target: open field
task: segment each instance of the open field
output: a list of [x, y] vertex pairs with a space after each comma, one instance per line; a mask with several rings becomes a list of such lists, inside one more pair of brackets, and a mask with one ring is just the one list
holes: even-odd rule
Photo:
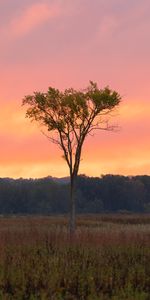
[[150, 215], [123, 215], [93, 215], [79, 216], [76, 237], [71, 245], [67, 232], [67, 220], [65, 216], [55, 217], [0, 217], [0, 299], [5, 300], [13, 299], [19, 300], [23, 299], [38, 300], [104, 300], [150, 300]]

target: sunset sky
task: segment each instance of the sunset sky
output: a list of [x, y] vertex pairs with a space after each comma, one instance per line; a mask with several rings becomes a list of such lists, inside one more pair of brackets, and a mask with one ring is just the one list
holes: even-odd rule
[[80, 169], [80, 173], [92, 176], [98, 176], [109, 173], [130, 175], [141, 174], [150, 174], [150, 45], [150, 0], [45, 0], [41, 1], [33, 0], [0, 0], [0, 109], [0, 177], [11, 177], [15, 178], [22, 177], [42, 177], [50, 175], [60, 177], [68, 175], [68, 167], [62, 158], [62, 154], [56, 145], [52, 144], [43, 136], [39, 127], [25, 118], [25, 108], [21, 107], [22, 98], [36, 90], [45, 92], [50, 85], [63, 90], [69, 87], [80, 89], [84, 88], [88, 85], [89, 80], [96, 81], [101, 88], [107, 85], [119, 92], [122, 97], [122, 102], [114, 119], [120, 126], [119, 132], [96, 132], [95, 137], [88, 137], [84, 146]]

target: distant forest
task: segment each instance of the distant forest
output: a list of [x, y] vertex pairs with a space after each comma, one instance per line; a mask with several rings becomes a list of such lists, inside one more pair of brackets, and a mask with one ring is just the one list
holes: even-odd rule
[[[83, 175], [79, 175], [77, 181], [76, 196], [77, 212], [80, 213], [123, 212], [150, 212], [150, 176], [140, 176], [130, 177], [115, 175], [107, 175], [100, 177], [88, 177]], [[61, 180], [50, 177], [39, 179], [18, 179], [16, 180], [8, 178], [0, 178], [0, 215], [15, 214], [43, 214], [47, 215], [52, 214], [64, 214], [68, 212], [69, 198], [69, 180]]]

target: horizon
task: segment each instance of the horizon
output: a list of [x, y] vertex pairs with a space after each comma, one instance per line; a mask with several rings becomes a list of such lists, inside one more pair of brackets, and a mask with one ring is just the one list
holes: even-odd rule
[[[57, 180], [70, 179], [70, 176], [57, 177], [49, 175], [42, 177], [1, 177], [0, 175], [0, 179], [5, 179], [20, 180], [20, 179], [25, 180], [32, 180], [49, 179], [55, 179]], [[119, 174], [113, 174], [109, 173], [105, 174], [102, 174], [98, 176], [82, 174], [79, 173], [77, 176], [78, 177], [96, 178], [100, 178], [100, 179], [104, 176], [113, 176], [126, 177], [131, 178], [138, 177], [142, 177], [146, 176], [150, 177], [150, 175], [144, 174], [129, 175]]]
[[150, 87], [149, 83], [150, 67], [150, 61], [149, 57], [150, 43], [148, 38], [150, 29], [150, 21], [149, 16], [150, 2], [145, 0], [143, 4], [140, 0], [122, 3], [118, 0], [95, 0], [94, 5], [92, 0], [81, 1], [47, 0], [40, 1], [34, 0], [14, 0], [12, 5], [6, 0], [0, 2], [0, 10], [1, 22], [0, 31], [1, 35], [0, 76], [1, 83], [0, 92], [1, 109], [0, 114], [0, 135], [1, 139], [0, 158], [0, 177], [19, 178], [43, 178], [50, 174], [54, 177], [62, 178], [68, 176], [69, 172], [67, 164], [62, 158], [62, 152], [53, 144], [48, 141], [41, 133], [41, 128], [36, 124], [25, 118], [25, 109], [20, 105], [23, 97], [36, 91], [47, 91], [48, 87], [52, 86], [63, 90], [70, 87], [77, 89], [86, 88], [90, 80], [97, 82], [99, 87], [109, 86], [119, 92], [122, 97], [122, 101], [111, 123], [118, 124], [121, 128], [119, 132], [109, 132], [103, 131], [95, 132], [95, 137], [89, 136], [85, 141], [79, 173], [97, 177], [101, 174], [108, 174], [128, 176], [150, 175], [150, 142], [148, 138], [150, 130]]

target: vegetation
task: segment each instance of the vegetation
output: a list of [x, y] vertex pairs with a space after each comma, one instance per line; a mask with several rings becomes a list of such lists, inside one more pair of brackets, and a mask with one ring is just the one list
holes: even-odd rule
[[23, 104], [28, 106], [26, 116], [39, 123], [46, 128], [46, 135], [53, 143], [57, 144], [62, 151], [66, 162], [69, 168], [70, 180], [70, 220], [69, 224], [71, 236], [75, 231], [75, 195], [76, 179], [78, 174], [80, 163], [82, 148], [86, 137], [94, 130], [113, 130], [114, 127], [109, 125], [109, 119], [115, 107], [119, 105], [121, 98], [119, 94], [115, 91], [110, 90], [108, 86], [103, 89], [99, 89], [96, 83], [90, 81], [90, 85], [83, 91], [78, 91], [71, 88], [62, 92], [57, 89], [50, 87], [46, 93], [36, 92], [32, 95], [25, 96], [23, 100]]
[[77, 233], [72, 245], [69, 239], [66, 225], [67, 223], [66, 217], [62, 216], [58, 217], [20, 217], [0, 218], [0, 299], [5, 300], [18, 300], [22, 299], [37, 300], [60, 300], [107, 300], [111, 299], [116, 300], [149, 300], [150, 288], [150, 215], [87, 215], [85, 216], [79, 216], [77, 220]]
[[[150, 176], [139, 176], [131, 177], [107, 175], [100, 178], [92, 178], [84, 176], [77, 177], [76, 207], [78, 213], [86, 213], [119, 212], [150, 212]], [[5, 178], [7, 179], [0, 179], [0, 214], [4, 215], [11, 214], [42, 214], [46, 215], [51, 214], [61, 214], [68, 213], [69, 209], [69, 183], [67, 179], [61, 181], [48, 177], [46, 178], [32, 180], [20, 179], [16, 180]]]

